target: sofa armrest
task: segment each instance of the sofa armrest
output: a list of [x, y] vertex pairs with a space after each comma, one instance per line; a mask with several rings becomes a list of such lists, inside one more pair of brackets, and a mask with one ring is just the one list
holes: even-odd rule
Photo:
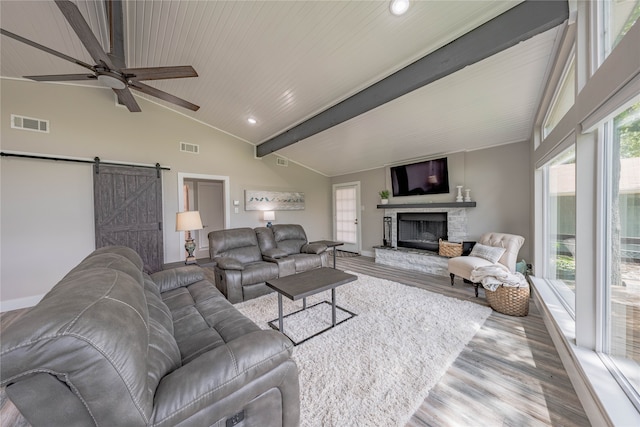
[[317, 243], [312, 243], [310, 244], [306, 244], [301, 247], [301, 253], [314, 254], [319, 254], [324, 252], [327, 250], [327, 246], [323, 244]]
[[268, 258], [270, 258], [266, 260], [271, 261], [277, 259], [283, 258], [288, 256], [287, 252], [281, 249], [276, 248], [273, 248], [262, 251], [263, 259]]
[[244, 270], [244, 265], [239, 261], [233, 258], [229, 257], [216, 257], [215, 260], [218, 268], [225, 270], [237, 270], [241, 271]]
[[49, 373], [38, 373], [10, 385], [6, 389], [6, 394], [32, 426], [58, 426], [79, 427], [91, 425], [95, 425], [95, 421], [87, 410], [83, 403], [68, 385]]
[[181, 287], [187, 286], [191, 284], [205, 279], [204, 273], [203, 269], [198, 266], [186, 266], [160, 271], [150, 275], [152, 281], [158, 286], [160, 293]]
[[197, 358], [167, 375], [162, 379], [156, 391], [154, 402], [153, 424], [157, 426], [171, 426], [181, 424], [192, 417], [199, 418], [206, 414], [206, 418], [210, 421], [220, 420], [233, 415], [243, 408], [257, 396], [273, 388], [288, 388], [287, 395], [293, 389], [297, 393], [299, 389], [297, 367], [291, 358], [292, 348], [291, 342], [277, 331], [255, 331], [203, 354]]

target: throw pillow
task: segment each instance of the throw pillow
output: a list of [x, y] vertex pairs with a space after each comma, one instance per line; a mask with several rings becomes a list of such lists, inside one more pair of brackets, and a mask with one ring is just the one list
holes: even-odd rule
[[490, 262], [495, 263], [500, 259], [506, 250], [505, 248], [488, 246], [480, 244], [475, 244], [469, 256], [473, 256], [485, 259]]

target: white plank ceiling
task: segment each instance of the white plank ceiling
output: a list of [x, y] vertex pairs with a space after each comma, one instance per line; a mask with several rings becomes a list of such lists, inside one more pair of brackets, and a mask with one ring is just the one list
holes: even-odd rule
[[[124, 3], [126, 65], [130, 67], [193, 65], [200, 77], [146, 83], [201, 106], [197, 113], [164, 104], [254, 145], [269, 139], [400, 69], [520, 3], [516, 1], [413, 1], [407, 14], [399, 18], [390, 14], [388, 1], [130, 1]], [[558, 32], [556, 28], [364, 114], [276, 153], [328, 176], [376, 168], [392, 163], [462, 150], [469, 150], [528, 140]], [[88, 63], [94, 63], [54, 3], [47, 1], [1, 1], [0, 6], [0, 26], [4, 29]], [[83, 73], [85, 69], [2, 35], [1, 39], [0, 76], [18, 78], [26, 75]], [[104, 2], [79, 0], [75, 2], [103, 46], [108, 50], [108, 34]], [[113, 96], [105, 96], [95, 102], [113, 102]], [[258, 120], [255, 126], [247, 122], [249, 116]]]

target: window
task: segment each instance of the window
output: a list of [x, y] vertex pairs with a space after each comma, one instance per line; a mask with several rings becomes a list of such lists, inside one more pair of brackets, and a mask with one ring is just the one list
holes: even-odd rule
[[546, 219], [544, 276], [566, 305], [568, 310], [573, 314], [575, 305], [575, 256], [576, 234], [576, 195], [575, 172], [575, 145], [571, 145], [548, 163], [544, 168], [546, 195]]
[[542, 134], [544, 138], [549, 135], [567, 112], [573, 105], [575, 101], [575, 57], [573, 54], [563, 74], [555, 96], [549, 109], [549, 111], [543, 123], [543, 130]]
[[607, 219], [606, 244], [607, 253], [605, 290], [605, 326], [603, 352], [609, 356], [617, 371], [626, 378], [625, 382], [636, 396], [640, 396], [640, 191], [640, 101], [614, 118], [605, 127], [606, 167], [607, 173], [606, 204]]
[[602, 63], [637, 20], [640, 16], [640, 1], [636, 0], [616, 0], [614, 1], [608, 0], [599, 2], [600, 8], [600, 35], [601, 39], [600, 58], [600, 63]]

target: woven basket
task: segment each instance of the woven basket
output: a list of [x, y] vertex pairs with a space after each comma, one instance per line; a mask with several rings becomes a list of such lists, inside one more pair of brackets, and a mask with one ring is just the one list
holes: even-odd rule
[[494, 291], [492, 291], [485, 289], [486, 298], [491, 308], [500, 313], [508, 315], [521, 317], [528, 316], [530, 291], [529, 287], [508, 287], [501, 285]]
[[456, 243], [445, 241], [439, 238], [439, 255], [447, 257], [454, 257], [461, 256], [463, 251], [463, 243]]

